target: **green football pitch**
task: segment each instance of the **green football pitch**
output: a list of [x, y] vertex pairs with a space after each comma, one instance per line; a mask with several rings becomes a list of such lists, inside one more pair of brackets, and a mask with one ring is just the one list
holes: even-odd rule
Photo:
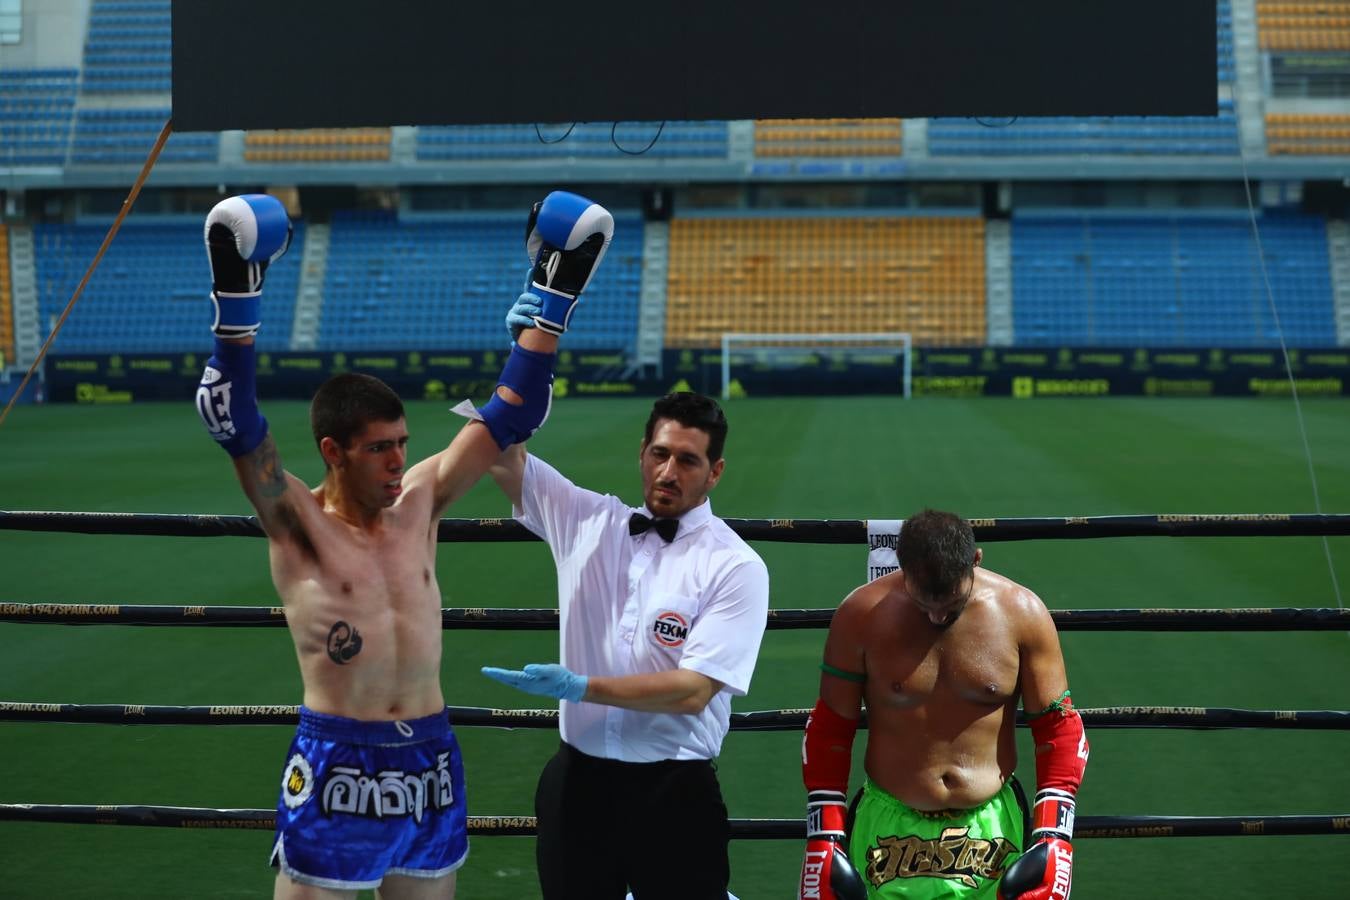
[[[717, 514], [751, 518], [900, 518], [925, 505], [979, 517], [1315, 511], [1309, 470], [1291, 402], [1274, 400], [897, 400], [734, 400], [725, 477], [712, 496]], [[20, 407], [0, 431], [0, 508], [175, 513], [249, 513], [229, 467], [186, 403], [121, 407]], [[1326, 547], [1344, 586], [1350, 581], [1350, 538], [1135, 538], [986, 544], [985, 565], [1024, 583], [1054, 608], [1336, 606]], [[169, 628], [0, 624], [0, 700], [118, 704], [297, 704], [299, 675], [288, 636], [281, 628]], [[1, 802], [272, 808], [291, 729], [267, 726], [172, 727], [0, 723]], [[1097, 729], [1079, 807], [1081, 815], [1350, 814], [1350, 735], [1335, 731]], [[1350, 635], [1338, 632], [1075, 632], [1062, 637], [1073, 696], [1080, 706], [1155, 705], [1265, 709], [1350, 709]], [[268, 832], [2, 822], [2, 897], [271, 897]], [[7, 531], [0, 535], [0, 581], [7, 601], [274, 606], [262, 540], [65, 535]], [[1074, 898], [1343, 898], [1350, 894], [1350, 833], [1330, 836], [1079, 840]], [[585, 486], [639, 501], [637, 459], [645, 400], [563, 400], [530, 448]], [[556, 602], [553, 568], [543, 544], [442, 544], [437, 569], [446, 607], [550, 607]], [[558, 740], [553, 731], [463, 728], [471, 815], [530, 815], [535, 778]], [[797, 733], [733, 733], [718, 767], [733, 818], [784, 818], [804, 815]], [[531, 709], [545, 704], [484, 679], [477, 669], [557, 659], [555, 632], [445, 632], [443, 681], [450, 704]], [[778, 608], [831, 607], [865, 577], [865, 547], [760, 543]], [[768, 632], [750, 693], [735, 704], [738, 711], [798, 708], [814, 704], [823, 631]], [[529, 837], [477, 837], [460, 878], [460, 898], [514, 900], [538, 896]], [[1324, 512], [1350, 512], [1350, 403], [1305, 402], [1308, 436]], [[734, 841], [732, 890], [744, 900], [793, 897], [802, 846], [796, 840]], [[321, 474], [301, 403], [263, 403], [289, 469], [312, 483]], [[443, 406], [417, 403], [409, 407], [413, 459], [439, 448], [459, 423]], [[487, 482], [449, 512], [454, 517], [506, 517], [508, 506]], [[668, 847], [670, 878], [699, 862]], [[1028, 734], [1023, 730], [1021, 776], [1034, 782]]]

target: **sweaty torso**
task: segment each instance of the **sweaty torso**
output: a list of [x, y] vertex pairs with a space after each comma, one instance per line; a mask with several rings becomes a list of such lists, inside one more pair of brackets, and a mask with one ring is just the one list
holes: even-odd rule
[[996, 574], [977, 568], [974, 595], [962, 613], [947, 629], [935, 629], [901, 591], [889, 591], [870, 611], [865, 645], [867, 680], [864, 693], [869, 721], [865, 768], [872, 781], [911, 807], [920, 810], [964, 809], [979, 805], [997, 793], [1016, 767], [1015, 719], [1019, 685], [1019, 645], [1016, 626], [1003, 598], [1018, 586]]
[[405, 495], [393, 507], [383, 510], [375, 528], [359, 528], [337, 517], [317, 495], [302, 497], [298, 513], [304, 536], [297, 540], [271, 541], [271, 568], [275, 586], [283, 601], [303, 680], [305, 706], [320, 712], [369, 721], [413, 718], [437, 713], [445, 706], [440, 685], [442, 635], [439, 592], [434, 569], [435, 528], [418, 497]]

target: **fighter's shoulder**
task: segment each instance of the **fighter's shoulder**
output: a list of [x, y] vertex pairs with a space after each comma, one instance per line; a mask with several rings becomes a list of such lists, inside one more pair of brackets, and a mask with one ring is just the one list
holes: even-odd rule
[[898, 573], [892, 573], [862, 584], [849, 593], [838, 606], [835, 618], [864, 624], [889, 601], [896, 602], [900, 594], [896, 582]]
[[1022, 620], [1036, 620], [1049, 615], [1045, 604], [1037, 594], [1029, 588], [1005, 576], [984, 568], [976, 568], [977, 576], [998, 610], [1007, 616]]

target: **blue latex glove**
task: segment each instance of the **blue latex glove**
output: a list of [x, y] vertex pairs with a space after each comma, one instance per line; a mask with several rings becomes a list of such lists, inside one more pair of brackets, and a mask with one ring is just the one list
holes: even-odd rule
[[517, 340], [522, 330], [536, 327], [534, 317], [542, 314], [543, 307], [541, 299], [532, 293], [524, 292], [517, 299], [507, 314], [505, 322], [513, 340]]
[[481, 668], [482, 674], [497, 681], [528, 693], [576, 702], [581, 702], [587, 690], [588, 677], [576, 674], [559, 664], [527, 664], [523, 671], [488, 667]]

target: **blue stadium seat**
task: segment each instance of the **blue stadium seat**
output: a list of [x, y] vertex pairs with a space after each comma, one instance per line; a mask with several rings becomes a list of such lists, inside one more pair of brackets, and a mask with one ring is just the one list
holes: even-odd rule
[[[60, 334], [58, 347], [61, 352], [207, 352], [210, 348], [210, 275], [202, 240], [200, 216], [167, 222], [139, 223], [133, 213], [120, 230]], [[59, 315], [106, 234], [107, 224], [37, 224], [34, 229], [40, 314], [45, 327]], [[267, 272], [264, 325], [257, 338], [260, 350], [282, 351], [289, 347], [304, 239], [304, 222], [296, 222], [295, 239], [286, 259]]]
[[[1070, 217], [1023, 215], [1013, 217], [1013, 311], [1016, 342], [1025, 345], [1201, 346], [1270, 346], [1278, 342], [1249, 223], [1243, 217]], [[1286, 339], [1292, 346], [1326, 346], [1336, 340], [1325, 221], [1315, 216], [1269, 213], [1259, 223], [1273, 295]]]
[[0, 166], [60, 165], [64, 163], [70, 135], [78, 75], [75, 69], [11, 69], [0, 71]]
[[[632, 153], [645, 150], [657, 134], [660, 123], [577, 124], [568, 132], [568, 126], [540, 125], [538, 133], [534, 125], [424, 126], [417, 129], [416, 153], [419, 160], [456, 160], [556, 158], [576, 157], [589, 159], [624, 158], [624, 149]], [[657, 159], [724, 158], [727, 154], [727, 123], [722, 121], [703, 122], [668, 122], [660, 129], [660, 138], [641, 155]]]
[[[486, 215], [446, 220], [402, 222], [390, 214], [350, 213], [334, 217], [319, 338], [320, 349], [503, 349], [510, 343], [502, 319], [522, 287], [526, 272], [519, 216]], [[627, 349], [635, 345], [641, 268], [642, 224], [636, 215], [617, 217], [616, 234], [599, 273], [587, 291], [565, 345], [568, 350]]]

